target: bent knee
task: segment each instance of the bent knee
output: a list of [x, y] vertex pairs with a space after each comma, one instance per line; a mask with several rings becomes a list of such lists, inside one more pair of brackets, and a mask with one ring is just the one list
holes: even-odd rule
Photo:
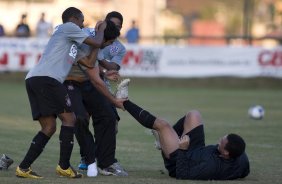
[[163, 119], [161, 119], [157, 118], [155, 121], [154, 125], [154, 129], [159, 130], [169, 128], [171, 128], [171, 126], [168, 122]]
[[201, 113], [197, 110], [192, 110], [187, 113], [186, 118], [188, 118], [191, 123], [196, 124], [200, 124], [198, 125], [202, 124], [202, 118]]

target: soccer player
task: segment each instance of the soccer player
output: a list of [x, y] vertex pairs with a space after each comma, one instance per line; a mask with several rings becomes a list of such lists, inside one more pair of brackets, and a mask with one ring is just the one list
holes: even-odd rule
[[[116, 109], [110, 101], [106, 98], [87, 80], [84, 84], [84, 87], [82, 91], [86, 109], [89, 113], [92, 118], [93, 123], [95, 140], [96, 150], [96, 155], [99, 173], [104, 175], [127, 176], [128, 174], [123, 168], [116, 158], [115, 156], [116, 150], [116, 135], [118, 122], [120, 118]], [[98, 54], [98, 58], [101, 74], [101, 76], [105, 81], [108, 87], [111, 92], [111, 87], [109, 82], [107, 79], [107, 73], [110, 71], [119, 71], [123, 57], [124, 57], [126, 50], [124, 46], [117, 38], [112, 44], [100, 50]], [[113, 11], [106, 14], [106, 19], [111, 21], [115, 23], [116, 27], [120, 30], [122, 28], [123, 20], [123, 16], [119, 12]], [[89, 130], [89, 123], [81, 123], [77, 125], [76, 138], [80, 139], [87, 136], [90, 137], [93, 136]], [[81, 162], [78, 167], [81, 169], [87, 169], [87, 163], [84, 163], [87, 158], [87, 152], [84, 152], [85, 148], [84, 144], [80, 144]]]
[[140, 107], [128, 100], [123, 103], [126, 110], [143, 126], [147, 128], [152, 129], [156, 136], [159, 143], [166, 169], [168, 170], [169, 176], [179, 179], [204, 180], [231, 180], [246, 177], [250, 171], [248, 158], [245, 152], [245, 142], [239, 135], [231, 133], [224, 136], [220, 139], [217, 145], [212, 145], [206, 146], [205, 143], [204, 127], [202, 121], [201, 114], [195, 110], [189, 112], [183, 117], [172, 127], [169, 123], [162, 119], [156, 117]]
[[[80, 10], [74, 7], [70, 7], [65, 10], [62, 15], [63, 24], [56, 27], [38, 63], [26, 76], [26, 87], [31, 107], [33, 119], [38, 120], [41, 126], [41, 129], [33, 139], [29, 148], [24, 158], [20, 164], [16, 169], [16, 176], [26, 178], [33, 178], [37, 179], [43, 177], [31, 170], [31, 165], [38, 157], [41, 153], [51, 137], [56, 131], [56, 117], [59, 117], [62, 123], [59, 137], [60, 141], [60, 156], [58, 165], [56, 168], [56, 172], [61, 176], [72, 178], [81, 178], [82, 174], [78, 173], [70, 164], [70, 159], [73, 147], [74, 128], [75, 122], [75, 116], [72, 109], [72, 105], [69, 97], [64, 85], [62, 84], [70, 70], [76, 58], [78, 45], [85, 43], [90, 45], [96, 48], [100, 47], [104, 38], [104, 31], [107, 25], [105, 21], [99, 24], [95, 38], [89, 36], [82, 31], [84, 16]], [[122, 100], [115, 100], [115, 105], [123, 109]]]
[[[115, 104], [115, 98], [109, 91], [104, 82], [101, 78], [99, 74], [99, 67], [97, 62], [96, 66], [90, 69], [80, 64], [82, 62], [78, 62], [78, 64], [73, 65], [69, 74], [66, 79], [64, 83], [74, 107], [74, 111], [77, 117], [75, 129], [76, 136], [81, 149], [86, 156], [85, 160], [87, 164], [87, 176], [92, 177], [97, 176], [97, 168], [95, 160], [95, 147], [93, 137], [88, 127], [89, 123], [89, 116], [83, 104], [91, 100], [94, 97], [85, 98], [82, 92], [84, 87], [85, 81], [89, 82], [91, 86], [95, 86], [99, 94], [98, 98], [101, 97], [106, 98], [111, 104]], [[107, 24], [107, 27], [104, 32], [104, 41], [101, 48], [103, 48], [113, 43], [118, 36], [120, 32], [113, 22], [109, 20], [106, 20]], [[94, 48], [91, 53], [92, 48], [88, 45], [82, 44], [78, 50], [78, 57], [79, 61], [84, 60], [88, 60], [91, 58], [92, 62], [95, 63], [98, 51], [98, 49]], [[107, 73], [109, 78], [117, 80], [119, 76], [117, 71], [112, 71]], [[95, 30], [90, 30], [85, 28], [83, 30], [94, 37], [95, 37]], [[83, 126], [87, 127], [86, 131], [78, 129]]]

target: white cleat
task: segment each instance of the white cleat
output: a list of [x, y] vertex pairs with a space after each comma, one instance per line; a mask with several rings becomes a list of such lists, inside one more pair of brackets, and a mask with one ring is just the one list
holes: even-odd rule
[[156, 149], [161, 150], [161, 146], [159, 138], [159, 135], [157, 131], [152, 129], [151, 131], [153, 136], [155, 137], [155, 147]]
[[130, 80], [131, 79], [125, 79], [123, 80], [118, 84], [117, 89], [115, 96], [116, 98], [120, 99], [124, 98], [128, 98], [128, 87]]

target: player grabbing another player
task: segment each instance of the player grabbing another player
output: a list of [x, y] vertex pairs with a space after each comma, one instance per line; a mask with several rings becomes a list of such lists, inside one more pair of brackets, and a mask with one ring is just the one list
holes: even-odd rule
[[169, 123], [162, 119], [156, 117], [140, 107], [128, 100], [123, 103], [125, 109], [143, 126], [150, 129], [153, 129], [158, 139], [164, 162], [166, 169], [168, 170], [169, 176], [179, 179], [208, 180], [231, 180], [246, 177], [250, 171], [248, 158], [245, 152], [245, 142], [239, 135], [231, 133], [224, 136], [220, 139], [217, 145], [212, 145], [206, 146], [205, 143], [204, 127], [202, 121], [201, 114], [195, 110], [189, 112], [183, 117], [172, 127]]
[[[83, 93], [83, 89], [93, 85], [97, 91], [97, 93], [100, 95], [96, 98], [101, 97], [106, 98], [110, 103], [116, 105], [116, 100], [112, 94], [109, 91], [103, 80], [101, 78], [99, 74], [99, 68], [98, 63], [96, 60], [99, 49], [93, 48], [85, 44], [83, 44], [79, 47], [77, 60], [81, 61], [82, 60], [88, 63], [93, 63], [93, 68], [89, 68], [85, 67], [79, 63], [72, 66], [71, 70], [64, 83], [73, 104], [74, 112], [77, 116], [75, 128], [76, 137], [78, 142], [80, 146], [80, 150], [85, 154], [85, 159], [87, 172], [87, 176], [92, 177], [97, 176], [97, 168], [95, 160], [96, 159], [95, 152], [95, 148], [93, 136], [88, 128], [89, 122], [89, 116], [84, 106], [85, 102], [86, 103], [92, 102], [92, 98], [95, 98], [96, 94], [91, 94], [90, 98], [85, 97]], [[119, 30], [112, 21], [106, 19], [107, 27], [104, 32], [104, 40], [101, 49], [113, 43], [120, 33]], [[107, 72], [108, 76], [116, 80], [117, 80], [119, 76], [117, 71]], [[88, 29], [83, 29], [86, 33], [94, 37], [95, 37], [95, 31], [90, 31], [90, 33]], [[87, 80], [90, 84], [86, 86], [84, 85]], [[86, 129], [80, 130], [79, 126], [80, 127], [86, 127]], [[95, 103], [94, 105], [100, 105]], [[94, 66], [95, 62], [97, 64]]]
[[[38, 63], [26, 76], [26, 87], [31, 107], [33, 119], [38, 120], [41, 126], [41, 129], [33, 139], [29, 148], [24, 158], [16, 170], [16, 176], [26, 178], [43, 178], [31, 169], [31, 165], [39, 156], [48, 142], [50, 138], [56, 131], [56, 119], [58, 116], [62, 123], [59, 137], [60, 141], [60, 156], [56, 171], [58, 175], [73, 178], [81, 178], [82, 174], [78, 173], [70, 164], [70, 159], [73, 148], [74, 138], [74, 134], [75, 116], [72, 109], [72, 105], [67, 92], [63, 83], [72, 66], [76, 59], [78, 45], [85, 43], [97, 48], [101, 47], [104, 37], [104, 31], [107, 23], [103, 22], [97, 27], [97, 34], [94, 39], [82, 31], [84, 16], [80, 10], [74, 7], [70, 7], [65, 10], [62, 15], [63, 24], [56, 27]], [[121, 101], [115, 105], [122, 108], [122, 101]]]
[[[85, 102], [85, 106], [93, 121], [96, 150], [96, 157], [99, 170], [99, 173], [104, 175], [127, 176], [128, 174], [123, 168], [116, 158], [116, 139], [117, 125], [120, 118], [116, 109], [113, 105], [111, 101], [98, 91], [96, 87], [88, 79], [80, 85], [82, 86], [83, 101]], [[111, 71], [119, 71], [122, 60], [126, 52], [124, 45], [117, 39], [112, 44], [100, 50], [97, 57], [99, 64], [101, 73], [101, 77], [108, 86], [110, 92], [111, 88], [109, 81], [107, 80], [108, 76], [107, 74]], [[86, 146], [88, 142], [92, 141], [93, 137], [89, 128], [89, 121], [82, 121], [76, 124], [76, 137], [80, 146], [81, 160], [79, 165], [79, 169], [87, 169], [88, 161], [90, 156], [87, 150], [90, 146]], [[122, 27], [123, 21], [123, 17], [120, 12], [113, 11], [106, 14], [106, 20], [113, 21], [119, 31]], [[89, 28], [84, 28], [87, 30], [92, 30]]]

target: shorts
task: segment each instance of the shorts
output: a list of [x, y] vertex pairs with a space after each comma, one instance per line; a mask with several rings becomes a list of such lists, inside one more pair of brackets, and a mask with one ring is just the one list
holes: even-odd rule
[[[187, 135], [190, 137], [190, 142], [189, 147], [187, 151], [191, 151], [197, 148], [205, 146], [205, 140], [204, 129], [203, 125], [199, 125], [201, 126], [196, 127], [186, 134]], [[174, 177], [176, 176], [176, 167], [177, 155], [179, 150], [177, 150], [175, 151], [169, 155], [170, 157], [169, 159], [165, 158], [163, 154], [164, 164], [169, 173], [169, 176]]]
[[68, 94], [66, 89], [65, 86], [58, 81], [50, 77], [44, 76], [36, 76], [38, 77], [33, 77], [26, 79], [25, 84], [26, 82], [26, 88], [31, 108], [33, 120], [38, 120], [40, 116], [41, 117], [46, 116], [52, 116], [56, 117], [60, 114], [66, 112], [73, 112], [72, 107], [71, 101]]
[[67, 80], [63, 82], [66, 88], [72, 103], [72, 107], [77, 118], [87, 119], [88, 121], [89, 117], [88, 113], [86, 110], [83, 103], [82, 90], [82, 84], [81, 82], [77, 82], [72, 80]]

